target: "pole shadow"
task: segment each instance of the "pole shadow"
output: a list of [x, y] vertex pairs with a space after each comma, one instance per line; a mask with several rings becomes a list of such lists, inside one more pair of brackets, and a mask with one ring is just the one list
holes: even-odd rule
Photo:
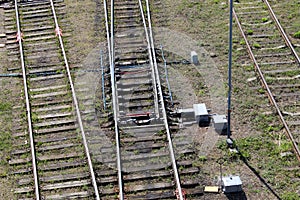
[[[244, 163], [257, 177], [265, 186], [276, 198], [276, 199], [281, 200], [283, 200], [280, 197], [272, 188], [259, 174], [254, 167], [253, 167], [249, 164], [247, 160], [238, 149], [238, 154], [240, 157], [240, 158]], [[231, 200], [230, 197], [229, 199]]]

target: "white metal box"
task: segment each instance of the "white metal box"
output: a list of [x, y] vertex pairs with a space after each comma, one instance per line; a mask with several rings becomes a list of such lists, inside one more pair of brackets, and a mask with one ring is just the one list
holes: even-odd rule
[[207, 109], [205, 104], [203, 103], [201, 104], [193, 104], [194, 113], [195, 117], [195, 121], [196, 120], [198, 124], [208, 123], [209, 121], [209, 117]]

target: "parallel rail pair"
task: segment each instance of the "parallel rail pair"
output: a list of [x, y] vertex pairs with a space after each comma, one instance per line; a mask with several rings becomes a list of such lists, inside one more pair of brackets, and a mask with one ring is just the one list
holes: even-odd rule
[[[94, 171], [82, 123], [82, 120], [66, 55], [61, 31], [56, 14], [56, 5], [63, 3], [60, 1], [35, 1], [23, 2], [15, 0], [14, 5], [16, 25], [17, 30], [16, 35], [19, 48], [19, 59], [21, 63], [25, 97], [31, 158], [27, 157], [24, 162], [20, 157], [24, 157], [29, 150], [25, 149], [18, 151], [17, 158], [11, 160], [11, 164], [20, 165], [27, 161], [32, 163], [31, 170], [25, 174], [33, 174], [35, 199], [89, 198], [94, 196], [98, 199], [100, 199]], [[32, 190], [31, 186], [22, 186], [27, 182], [31, 185], [29, 181], [25, 181], [21, 178], [20, 183], [23, 188], [17, 189], [16, 193], [19, 193], [21, 198], [30, 194]], [[12, 49], [17, 48], [12, 45]], [[85, 168], [87, 163], [88, 168]]]
[[234, 4], [233, 14], [246, 45], [248, 52], [258, 74], [263, 87], [266, 91], [270, 101], [274, 107], [286, 132], [287, 137], [291, 142], [293, 150], [298, 160], [300, 161], [299, 141], [299, 104], [298, 99], [299, 93], [295, 92], [299, 85], [299, 73], [300, 61], [299, 56], [289, 38], [282, 27], [272, 8], [267, 0], [261, 1], [240, 1]]
[[[144, 2], [140, 0], [130, 1], [116, 1], [112, 0], [110, 3], [110, 17], [108, 11], [109, 6], [104, 0], [104, 7], [109, 55], [113, 105], [115, 138], [116, 138], [116, 150], [118, 174], [119, 199], [132, 198], [145, 198], [154, 199], [165, 198], [175, 196], [173, 191], [177, 191], [178, 199], [182, 200], [185, 198], [182, 190], [170, 132], [167, 119], [167, 115], [161, 86], [159, 73], [157, 64], [151, 22], [151, 18], [148, 0]], [[176, 188], [166, 182], [159, 181], [159, 176], [166, 176], [166, 181], [170, 175], [176, 184]], [[145, 180], [135, 183], [140, 185], [129, 184], [134, 180], [135, 176]], [[169, 169], [169, 162], [172, 166], [172, 173], [166, 172], [163, 168]], [[163, 192], [157, 193], [152, 191], [160, 188]], [[163, 131], [163, 136], [157, 136], [158, 131]], [[155, 148], [159, 148], [160, 154], [154, 153]], [[137, 145], [143, 145], [145, 148], [139, 149]], [[148, 182], [147, 179], [153, 179], [153, 183]], [[137, 194], [124, 194], [134, 192], [135, 189]], [[136, 143], [135, 147], [128, 142]], [[125, 149], [133, 149], [134, 153], [127, 150]], [[158, 161], [150, 161], [157, 157]], [[165, 191], [170, 191], [169, 187], [173, 188], [169, 193]], [[143, 172], [149, 175], [142, 175]], [[131, 164], [133, 169], [129, 169]], [[169, 147], [165, 148], [164, 144]], [[124, 181], [124, 173], [126, 177]]]

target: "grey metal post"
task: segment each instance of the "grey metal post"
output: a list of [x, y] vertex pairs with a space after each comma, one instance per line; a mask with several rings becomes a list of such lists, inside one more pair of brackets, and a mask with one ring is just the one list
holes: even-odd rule
[[227, 138], [230, 138], [231, 132], [230, 113], [231, 115], [231, 92], [232, 88], [231, 83], [231, 76], [232, 58], [232, 29], [233, 19], [232, 15], [233, 5], [233, 0], [229, 0], [230, 2], [230, 16], [229, 33], [229, 55], [228, 62], [229, 60], [228, 67], [228, 111], [227, 115], [228, 120], [227, 125]]

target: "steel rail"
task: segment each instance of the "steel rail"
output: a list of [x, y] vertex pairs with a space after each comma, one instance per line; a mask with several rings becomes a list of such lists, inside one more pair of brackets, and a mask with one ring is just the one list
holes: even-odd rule
[[120, 140], [118, 122], [118, 110], [117, 105], [116, 91], [115, 66], [115, 62], [114, 39], [114, 0], [111, 0], [111, 12], [110, 25], [111, 23], [110, 36], [111, 60], [110, 64], [111, 82], [112, 91], [113, 107], [114, 122], [116, 145], [117, 163], [118, 175], [119, 195], [118, 197], [120, 200], [124, 200], [123, 183], [122, 170], [121, 157], [120, 144]]
[[159, 94], [159, 98], [161, 103], [163, 118], [168, 140], [168, 145], [169, 147], [173, 170], [178, 191], [179, 197], [180, 200], [184, 200], [184, 199], [181, 186], [180, 179], [177, 167], [173, 145], [170, 131], [167, 119], [166, 108], [165, 109], [163, 94], [161, 86], [160, 77], [157, 64], [156, 57], [155, 48], [153, 39], [152, 26], [150, 12], [149, 0], [146, 0], [147, 11], [148, 21], [149, 30], [152, 50], [154, 62], [154, 66], [156, 74], [157, 85]]
[[275, 24], [279, 30], [282, 36], [285, 41], [286, 45], [290, 48], [298, 63], [299, 66], [300, 64], [300, 59], [292, 44], [289, 39], [287, 35], [282, 27], [280, 23], [269, 3], [268, 0], [263, 0], [267, 6], [268, 10], [271, 15], [272, 18], [275, 22]]
[[159, 118], [158, 98], [157, 97], [157, 78], [159, 78], [155, 76], [155, 72], [154, 59], [155, 59], [152, 54], [151, 49], [151, 45], [150, 40], [146, 23], [144, 12], [141, 0], [139, 0], [139, 5], [142, 18], [143, 24], [145, 30], [145, 34], [147, 43], [147, 47], [150, 61], [151, 68], [152, 72], [151, 70], [154, 85], [153, 90], [154, 88], [154, 94], [155, 92], [154, 98], [155, 106], [156, 118]]
[[284, 119], [283, 115], [273, 96], [271, 91], [266, 81], [258, 63], [251, 49], [250, 45], [239, 21], [236, 13], [234, 9], [233, 10], [233, 14], [237, 23], [238, 27], [239, 28], [243, 38], [244, 38], [247, 48], [249, 54], [251, 58], [254, 63], [256, 69], [260, 77], [260, 79], [267, 92], [270, 102], [273, 104], [277, 112], [284, 127], [285, 128], [287, 137], [289, 138], [292, 143], [293, 149], [296, 155], [299, 162], [300, 162], [300, 152], [296, 142], [288, 126], [288, 125]]
[[106, 0], [103, 0], [103, 5], [105, 17], [105, 25], [107, 37], [107, 46], [108, 50], [109, 64], [111, 68], [112, 57], [111, 56], [112, 51], [111, 53], [111, 44], [109, 30], [108, 15], [107, 4]]
[[[89, 169], [91, 174], [92, 184], [94, 188], [95, 195], [97, 200], [101, 200], [100, 199], [98, 188], [94, 171], [93, 166], [90, 155], [84, 130], [81, 116], [75, 91], [74, 86], [72, 79], [71, 72], [70, 74], [70, 69], [66, 55], [62, 38], [62, 34], [57, 33], [64, 60], [68, 78], [72, 93], [72, 95], [76, 112], [77, 116], [77, 121], [78, 121], [82, 137], [86, 155], [87, 157]], [[50, 0], [53, 15], [56, 29], [54, 30], [59, 31], [60, 31], [53, 1], [54, 0]]]
[[37, 168], [36, 159], [36, 154], [35, 149], [33, 132], [32, 128], [31, 113], [30, 101], [29, 98], [27, 81], [25, 64], [23, 51], [22, 40], [22, 35], [20, 25], [18, 8], [18, 4], [17, 0], [15, 0], [15, 8], [17, 25], [17, 29], [18, 33], [17, 34], [17, 38], [19, 45], [20, 56], [22, 71], [23, 80], [24, 90], [26, 105], [27, 117], [28, 125], [28, 129], [30, 141], [31, 154], [32, 158], [32, 163], [34, 179], [35, 192], [36, 200], [39, 200], [40, 198], [39, 184]]

